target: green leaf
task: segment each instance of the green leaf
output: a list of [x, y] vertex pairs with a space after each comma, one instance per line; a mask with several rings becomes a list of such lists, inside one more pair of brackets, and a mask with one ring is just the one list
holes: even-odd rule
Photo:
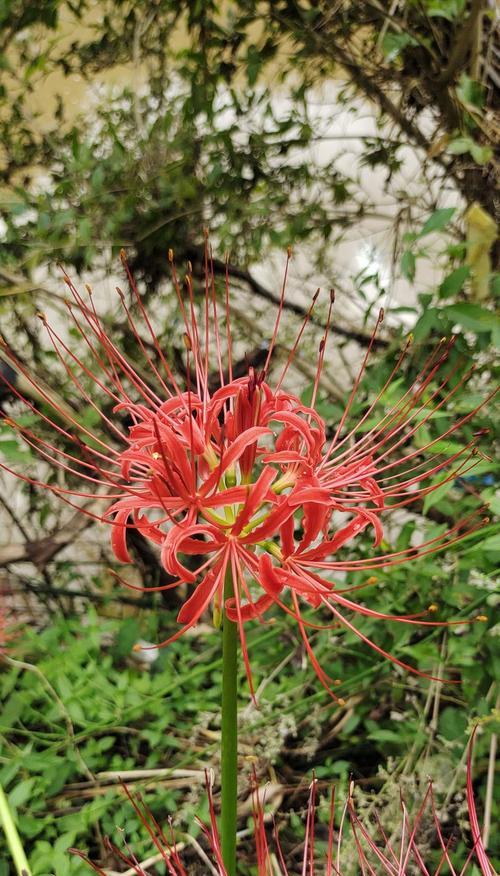
[[440, 734], [446, 739], [450, 741], [457, 739], [464, 739], [467, 726], [467, 717], [462, 710], [451, 707], [446, 707], [439, 716], [438, 729]]
[[418, 236], [420, 238], [429, 234], [430, 233], [440, 231], [447, 225], [456, 211], [456, 208], [439, 208], [433, 212], [425, 223]]
[[475, 162], [480, 165], [484, 165], [493, 158], [493, 151], [491, 147], [487, 146], [483, 146], [473, 141], [470, 148], [470, 153]]
[[477, 143], [470, 137], [461, 136], [450, 141], [447, 151], [452, 154], [460, 155], [469, 153], [473, 158], [476, 163], [482, 165], [491, 159], [493, 153], [491, 148], [487, 146], [483, 146]]
[[248, 49], [246, 61], [247, 65], [247, 76], [249, 85], [254, 85], [257, 79], [263, 63], [263, 60], [260, 52], [255, 45], [250, 45]]
[[350, 762], [342, 759], [335, 759], [333, 764], [329, 765], [329, 771], [334, 775], [341, 775], [344, 773], [348, 773], [350, 766]]
[[460, 75], [459, 85], [456, 90], [457, 95], [465, 107], [473, 110], [482, 109], [484, 104], [485, 92], [484, 88], [478, 81], [471, 79], [465, 72]]
[[97, 410], [91, 406], [87, 406], [83, 411], [79, 418], [79, 422], [83, 425], [90, 430], [94, 427], [101, 422], [101, 417]]
[[[446, 483], [442, 483], [424, 497], [423, 510], [424, 514], [432, 507], [439, 503], [439, 502], [449, 491], [453, 485], [453, 481], [447, 481]], [[443, 480], [443, 475], [441, 475], [437, 482], [438, 483]]]
[[427, 14], [431, 17], [441, 17], [451, 21], [462, 15], [465, 5], [465, 0], [426, 0], [425, 6]]
[[496, 553], [500, 552], [500, 534], [494, 535], [485, 540], [482, 544], [483, 550], [492, 553]]
[[392, 730], [381, 728], [377, 728], [369, 732], [369, 738], [379, 742], [396, 743], [394, 744], [400, 745], [402, 741], [402, 737], [400, 733]]
[[413, 334], [415, 341], [420, 341], [429, 336], [433, 332], [440, 329], [439, 311], [434, 308], [429, 308], [424, 310], [414, 329]]
[[25, 706], [25, 702], [21, 694], [17, 691], [15, 691], [4, 704], [1, 715], [0, 721], [0, 725], [2, 729], [8, 728], [16, 723], [20, 717]]
[[492, 294], [495, 298], [500, 297], [500, 273], [494, 273], [491, 278], [491, 290]]
[[490, 332], [499, 327], [500, 321], [494, 313], [479, 305], [467, 302], [461, 302], [445, 308], [443, 311], [449, 319], [454, 321], [459, 324], [464, 328], [476, 332]]
[[492, 496], [488, 501], [488, 506], [491, 512], [497, 516], [500, 516], [500, 495], [496, 496]]
[[401, 260], [401, 269], [403, 276], [410, 281], [414, 280], [416, 268], [416, 262], [415, 255], [410, 250], [406, 250], [403, 254]]
[[440, 298], [447, 298], [457, 295], [461, 290], [466, 280], [470, 274], [470, 268], [464, 265], [457, 268], [443, 280], [438, 289], [438, 294]]
[[140, 634], [138, 622], [133, 618], [128, 618], [121, 626], [116, 637], [113, 648], [113, 652], [116, 658], [120, 659], [130, 654], [134, 645], [140, 637]]
[[30, 451], [21, 447], [15, 438], [11, 439], [3, 440], [0, 441], [0, 453], [8, 462], [17, 463], [28, 463], [34, 460]]
[[58, 757], [51, 766], [51, 768], [46, 770], [45, 776], [49, 781], [45, 792], [47, 797], [55, 796], [64, 786], [72, 770], [71, 764], [63, 761]]
[[382, 42], [382, 49], [388, 61], [391, 61], [398, 57], [406, 47], [418, 45], [417, 41], [409, 34], [404, 32], [400, 33], [396, 33], [390, 31], [386, 33]]
[[35, 784], [35, 778], [30, 778], [22, 781], [14, 787], [14, 789], [9, 793], [8, 798], [10, 806], [15, 809], [21, 806], [30, 798], [32, 790]]

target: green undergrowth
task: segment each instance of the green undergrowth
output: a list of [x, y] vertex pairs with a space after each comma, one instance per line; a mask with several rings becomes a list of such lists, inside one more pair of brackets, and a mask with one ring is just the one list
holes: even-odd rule
[[[359, 783], [360, 793], [375, 795], [382, 806], [411, 780], [422, 788], [429, 775], [443, 794], [452, 789], [448, 804], [456, 807], [465, 786], [464, 751], [472, 724], [479, 720], [485, 727], [477, 739], [474, 770], [478, 800], [484, 795], [492, 714], [499, 671], [498, 632], [492, 619], [495, 599], [491, 576], [475, 572], [475, 539], [465, 544], [460, 557], [428, 558], [383, 574], [363, 595], [364, 604], [388, 614], [409, 613], [435, 604], [437, 611], [426, 617], [461, 620], [465, 623], [445, 629], [423, 628], [366, 618], [357, 621], [361, 630], [381, 647], [420, 670], [457, 682], [443, 685], [411, 675], [378, 656], [350, 632], [335, 627], [310, 635], [317, 658], [337, 684], [333, 688], [346, 704], [338, 708], [315, 677], [297, 628], [278, 612], [270, 615], [272, 622], [248, 627], [248, 645], [260, 707], [251, 706], [242, 666], [240, 692], [242, 785], [254, 762], [262, 779], [274, 778], [286, 786], [282, 807], [286, 824], [284, 837], [300, 834], [308, 781], [314, 768], [322, 794], [334, 782], [342, 795], [350, 775]], [[66, 850], [75, 845], [99, 856], [99, 836], [117, 836], [117, 825], [141, 859], [152, 852], [119, 783], [119, 775], [138, 769], [171, 771], [129, 782], [132, 789], [141, 791], [155, 816], [162, 820], [171, 812], [178, 835], [197, 832], [194, 815], [208, 818], [202, 771], [211, 766], [218, 776], [219, 691], [221, 678], [220, 633], [206, 625], [161, 651], [148, 670], [134, 659], [133, 644], [140, 638], [155, 643], [176, 627], [166, 611], [140, 610], [127, 619], [109, 619], [90, 608], [81, 616], [56, 619], [41, 630], [24, 630], [11, 642], [9, 663], [1, 666], [0, 782], [6, 791], [35, 876], [78, 876], [89, 870]], [[0, 876], [11, 874], [5, 847], [0, 845]], [[495, 556], [482, 551], [482, 565], [494, 568]], [[182, 778], [181, 770], [200, 770], [199, 778]], [[465, 622], [479, 615], [489, 618], [472, 624]], [[355, 574], [347, 582], [360, 583]]]

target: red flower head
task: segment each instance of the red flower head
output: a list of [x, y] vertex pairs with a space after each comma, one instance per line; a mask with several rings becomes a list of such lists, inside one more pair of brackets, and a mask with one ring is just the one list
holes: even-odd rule
[[[263, 616], [276, 603], [295, 618], [322, 683], [330, 690], [330, 680], [316, 662], [309, 643], [300, 605], [327, 608], [335, 621], [352, 630], [378, 652], [405, 666], [364, 636], [349, 619], [353, 613], [408, 623], [434, 624], [414, 616], [392, 618], [370, 609], [335, 584], [330, 575], [339, 570], [372, 570], [398, 564], [451, 545], [477, 525], [472, 519], [460, 522], [443, 535], [406, 550], [380, 554], [384, 513], [415, 503], [438, 485], [429, 478], [442, 471], [444, 484], [472, 466], [475, 438], [447, 457], [436, 439], [416, 448], [412, 440], [468, 379], [470, 372], [449, 384], [457, 368], [440, 377], [454, 339], [440, 342], [408, 389], [372, 426], [377, 406], [396, 374], [408, 347], [402, 352], [389, 379], [358, 422], [349, 427], [349, 416], [375, 337], [375, 331], [344, 412], [331, 437], [315, 406], [324, 359], [334, 298], [332, 293], [324, 335], [320, 344], [311, 405], [305, 406], [296, 395], [281, 388], [316, 302], [316, 294], [280, 375], [271, 383], [270, 372], [284, 305], [286, 272], [277, 315], [263, 368], [238, 377], [233, 374], [228, 277], [221, 319], [207, 247], [205, 296], [198, 304], [189, 274], [184, 295], [171, 257], [173, 281], [184, 326], [185, 376], [181, 381], [167, 361], [123, 257], [137, 316], [133, 315], [123, 293], [118, 291], [125, 316], [151, 376], [150, 383], [113, 343], [96, 312], [91, 294], [86, 300], [65, 275], [73, 300], [67, 308], [94, 361], [92, 369], [41, 316], [61, 365], [79, 394], [101, 418], [104, 433], [97, 435], [79, 421], [75, 414], [37, 386], [42, 405], [24, 400], [29, 409], [55, 430], [59, 443], [50, 442], [27, 427], [9, 420], [42, 458], [62, 468], [70, 477], [66, 487], [20, 475], [27, 482], [45, 486], [72, 506], [76, 499], [98, 498], [107, 505], [97, 519], [110, 524], [113, 551], [120, 562], [132, 562], [126, 533], [133, 528], [160, 548], [162, 565], [175, 581], [166, 587], [188, 584], [189, 594], [178, 615], [180, 629], [163, 644], [174, 640], [194, 626], [211, 603], [219, 617], [223, 607], [238, 625], [248, 677], [251, 684], [244, 623]], [[370, 528], [374, 535], [373, 550], [366, 559], [343, 559], [339, 549]], [[471, 418], [472, 412], [455, 421], [439, 438], [447, 438]], [[87, 388], [89, 377], [109, 404], [101, 405]], [[230, 574], [235, 594], [224, 602], [224, 581]], [[14, 367], [36, 386], [22, 364], [9, 352]], [[125, 414], [131, 423], [127, 431], [122, 425]]]

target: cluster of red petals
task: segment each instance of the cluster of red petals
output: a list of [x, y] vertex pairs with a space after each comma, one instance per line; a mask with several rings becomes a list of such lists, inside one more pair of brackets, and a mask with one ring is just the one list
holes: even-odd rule
[[[36, 386], [40, 406], [23, 398], [24, 403], [57, 433], [57, 444], [10, 420], [41, 457], [66, 472], [68, 487], [20, 475], [30, 483], [45, 486], [71, 505], [78, 499], [98, 498], [108, 505], [101, 514], [84, 511], [111, 525], [113, 551], [120, 562], [132, 562], [126, 533], [132, 528], [159, 547], [163, 567], [174, 579], [166, 587], [188, 584], [188, 596], [178, 615], [179, 628], [166, 642], [173, 641], [195, 625], [209, 605], [238, 623], [248, 677], [251, 682], [244, 627], [247, 620], [260, 619], [276, 604], [295, 619], [320, 681], [331, 691], [331, 681], [314, 658], [301, 605], [328, 609], [334, 624], [340, 624], [402, 667], [407, 665], [386, 653], [352, 624], [352, 613], [413, 624], [439, 624], [414, 615], [395, 618], [370, 609], [333, 581], [333, 574], [356, 569], [369, 573], [450, 546], [479, 523], [464, 519], [440, 536], [405, 550], [381, 553], [384, 513], [409, 506], [425, 497], [428, 492], [466, 472], [474, 463], [475, 438], [454, 453], [443, 454], [443, 442], [474, 415], [464, 415], [428, 444], [414, 440], [471, 375], [444, 368], [453, 340], [439, 343], [405, 393], [377, 418], [376, 413], [406, 354], [406, 346], [384, 386], [356, 423], [348, 425], [351, 408], [365, 370], [375, 331], [342, 417], [331, 435], [315, 407], [331, 318], [333, 295], [319, 352], [311, 406], [281, 387], [314, 306], [315, 299], [280, 376], [271, 382], [269, 374], [282, 314], [286, 277], [264, 368], [234, 378], [228, 279], [222, 319], [219, 314], [214, 281], [207, 256], [205, 294], [200, 307], [189, 275], [182, 290], [173, 265], [173, 277], [183, 324], [186, 372], [182, 387], [166, 359], [124, 259], [137, 320], [120, 289], [120, 303], [152, 379], [148, 381], [114, 344], [95, 309], [91, 293], [84, 298], [66, 276], [73, 299], [67, 307], [94, 363], [91, 368], [41, 316], [51, 342], [71, 385], [100, 417], [104, 430], [97, 436], [83, 424], [75, 412]], [[339, 551], [366, 530], [373, 534], [373, 548], [365, 559], [350, 559]], [[12, 353], [8, 354], [14, 369], [33, 383], [28, 371]], [[234, 595], [223, 603], [226, 577], [231, 576]], [[214, 371], [219, 388], [212, 389]]]
[[[274, 819], [272, 848], [269, 847], [267, 823], [262, 800], [255, 779], [252, 789], [255, 853], [258, 876], [286, 876], [299, 872], [306, 876], [341, 876], [345, 872], [352, 872], [352, 856], [345, 846], [348, 838], [353, 842], [360, 873], [381, 876], [463, 876], [478, 865], [482, 876], [494, 876], [495, 872], [483, 843], [474, 798], [471, 765], [471, 747], [469, 747], [467, 778], [467, 799], [472, 847], [463, 860], [457, 863], [453, 835], [444, 836], [431, 781], [415, 814], [411, 816], [403, 799], [401, 803], [401, 823], [396, 831], [393, 824], [384, 827], [380, 818], [376, 816], [377, 832], [357, 814], [351, 788], [336, 824], [335, 794], [332, 790], [326, 849], [324, 839], [320, 847], [316, 833], [317, 782], [311, 784], [304, 826], [305, 830], [301, 860], [293, 871], [289, 871]], [[140, 798], [136, 799], [125, 789], [139, 819], [150, 836], [156, 852], [154, 859], [164, 861], [169, 876], [188, 876], [170, 828], [169, 837]], [[226, 876], [212, 793], [207, 780], [210, 812], [210, 826], [200, 823], [212, 854], [211, 871]], [[146, 876], [147, 872], [127, 845], [125, 854], [106, 839], [106, 845], [121, 862], [132, 868], [140, 876]], [[72, 848], [71, 852], [79, 856], [99, 874], [106, 876], [106, 871], [80, 851]], [[429, 837], [434, 833], [433, 849], [429, 855]]]

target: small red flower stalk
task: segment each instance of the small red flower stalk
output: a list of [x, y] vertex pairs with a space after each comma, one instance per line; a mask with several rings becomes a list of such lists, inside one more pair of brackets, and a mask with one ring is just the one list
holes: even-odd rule
[[[279, 306], [263, 368], [235, 377], [228, 273], [223, 304], [219, 304], [207, 242], [204, 298], [199, 304], [190, 271], [181, 286], [171, 252], [172, 278], [184, 327], [185, 379], [178, 378], [165, 356], [123, 255], [133, 306], [118, 289], [121, 305], [152, 382], [117, 348], [98, 317], [89, 287], [85, 298], [64, 275], [72, 298], [67, 309], [95, 364], [90, 368], [40, 314], [60, 364], [77, 392], [100, 417], [103, 431], [95, 434], [35, 383], [24, 366], [3, 344], [3, 351], [43, 399], [37, 407], [4, 378], [13, 393], [55, 433], [54, 443], [10, 418], [10, 423], [41, 457], [70, 475], [70, 484], [64, 487], [16, 472], [27, 483], [44, 487], [75, 508], [81, 499], [98, 498], [106, 507], [94, 518], [110, 525], [113, 550], [119, 562], [132, 563], [126, 533], [133, 528], [159, 547], [163, 566], [176, 579], [165, 587], [187, 584], [189, 595], [178, 614], [179, 629], [161, 644], [168, 645], [192, 628], [211, 604], [216, 624], [223, 626], [222, 777], [222, 853], [229, 876], [235, 874], [236, 794], [236, 706], [237, 650], [239, 640], [252, 696], [253, 688], [245, 631], [247, 622], [263, 620], [275, 604], [295, 621], [319, 680], [337, 702], [344, 703], [332, 690], [333, 681], [316, 661], [307, 632], [318, 628], [302, 616], [303, 603], [330, 612], [333, 624], [344, 626], [382, 655], [410, 671], [416, 671], [366, 637], [349, 618], [354, 614], [409, 624], [442, 625], [418, 615], [395, 617], [373, 610], [351, 594], [375, 582], [371, 573], [451, 546], [482, 524], [473, 514], [439, 536], [404, 550], [381, 553], [384, 514], [410, 506], [473, 466], [477, 436], [448, 456], [437, 446], [472, 418], [474, 411], [456, 420], [440, 436], [417, 448], [412, 441], [470, 377], [472, 369], [458, 377], [459, 366], [445, 369], [454, 338], [440, 340], [413, 382], [392, 407], [383, 409], [376, 424], [368, 426], [408, 351], [409, 340], [388, 379], [359, 421], [351, 424], [350, 415], [383, 314], [379, 318], [342, 417], [331, 435], [316, 408], [332, 316], [333, 292], [319, 349], [311, 403], [307, 406], [283, 386], [316, 302], [317, 292], [284, 365], [273, 379], [270, 373], [284, 307], [289, 251]], [[373, 551], [364, 559], [343, 558], [339, 550], [366, 530], [373, 530]], [[347, 570], [366, 570], [368, 578], [361, 587], [339, 588], [331, 576]], [[108, 405], [100, 405], [87, 388], [89, 378]], [[127, 430], [122, 423], [125, 414], [133, 423]], [[218, 387], [213, 391], [212, 370], [216, 371]]]
[[[253, 823], [257, 876], [289, 876], [293, 872], [308, 876], [340, 876], [357, 871], [368, 876], [465, 876], [477, 861], [482, 876], [495, 876], [495, 872], [483, 845], [474, 798], [471, 763], [473, 738], [470, 743], [467, 767], [467, 801], [472, 848], [460, 863], [454, 850], [455, 840], [453, 833], [446, 836], [441, 824], [431, 780], [415, 814], [409, 812], [405, 802], [402, 798], [399, 830], [394, 831], [394, 825], [384, 825], [378, 813], [375, 814], [376, 830], [357, 814], [351, 782], [347, 799], [337, 813], [334, 792], [332, 788], [328, 825], [322, 831], [326, 836], [320, 846], [317, 830], [317, 782], [312, 780], [304, 823], [304, 840], [301, 861], [292, 872], [288, 868], [276, 825], [272, 820], [272, 843], [270, 848], [262, 795], [259, 791], [255, 776], [252, 785]], [[126, 854], [106, 839], [107, 848], [139, 876], [147, 876], [149, 865], [162, 861], [169, 876], [188, 876], [170, 827], [168, 837], [140, 796], [134, 797], [125, 786], [124, 791], [150, 838], [156, 853], [141, 863], [126, 844]], [[220, 876], [230, 876], [224, 861], [210, 784], [207, 778], [210, 813], [210, 826], [199, 822], [212, 854], [211, 872]], [[83, 851], [70, 849], [102, 876], [107, 872], [91, 861]]]

